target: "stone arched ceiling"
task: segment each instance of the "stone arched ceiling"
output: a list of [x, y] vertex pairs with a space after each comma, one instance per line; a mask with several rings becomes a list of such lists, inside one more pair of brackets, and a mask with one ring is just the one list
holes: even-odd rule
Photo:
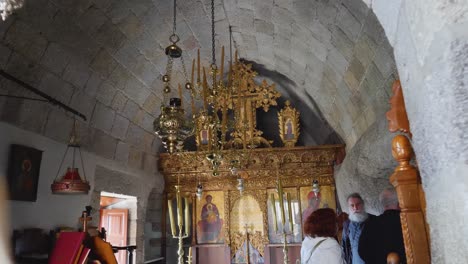
[[[151, 171], [155, 170], [154, 159], [161, 143], [152, 135], [152, 122], [158, 114], [162, 98], [161, 76], [167, 62], [163, 50], [172, 31], [172, 1], [130, 0], [88, 0], [82, 1], [35, 0], [26, 2], [26, 6], [0, 25], [0, 66], [5, 70], [86, 114], [90, 118], [79, 126], [84, 146], [102, 156], [122, 162], [132, 167]], [[350, 149], [368, 127], [387, 110], [390, 85], [396, 75], [393, 52], [375, 15], [361, 0], [346, 1], [304, 0], [297, 1], [249, 0], [215, 0], [215, 9], [218, 47], [229, 43], [228, 25], [233, 25], [233, 39], [241, 57], [254, 62], [262, 68], [265, 77], [283, 84], [280, 89], [287, 99], [291, 99], [303, 111], [314, 113], [302, 117], [304, 144], [344, 141]], [[56, 108], [37, 102], [0, 98], [1, 120], [61, 141], [67, 141], [73, 117]], [[207, 66], [211, 50], [210, 21], [210, 1], [178, 0], [178, 20], [177, 31], [181, 38], [181, 46], [191, 60], [199, 47], [204, 61]], [[11, 82], [1, 79], [0, 92], [16, 95], [31, 95]], [[180, 80], [183, 76], [179, 70], [177, 75]]]

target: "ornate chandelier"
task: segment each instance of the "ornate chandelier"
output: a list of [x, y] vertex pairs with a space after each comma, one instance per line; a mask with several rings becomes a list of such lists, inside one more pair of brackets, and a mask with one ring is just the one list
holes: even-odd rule
[[22, 7], [24, 3], [24, 1], [22, 0], [0, 0], [0, 13], [3, 21], [5, 21], [8, 16], [12, 14], [13, 11]]
[[[238, 59], [236, 51], [233, 60], [231, 52], [228, 72], [225, 76], [224, 66], [224, 46], [221, 50], [221, 61], [219, 69], [216, 60], [214, 9], [214, 0], [211, 4], [212, 44], [211, 63], [208, 68], [200, 65], [200, 51], [192, 62], [191, 79], [185, 82], [185, 88], [190, 91], [191, 107], [192, 116], [186, 116], [182, 106], [182, 90], [179, 84], [179, 98], [172, 98], [169, 106], [162, 106], [160, 115], [154, 122], [155, 133], [159, 136], [169, 153], [176, 153], [183, 155], [184, 142], [187, 137], [194, 135], [198, 151], [206, 151], [206, 158], [210, 163], [213, 169], [213, 176], [219, 176], [219, 168], [223, 162], [229, 165], [232, 175], [239, 178], [238, 190], [243, 191], [243, 181], [237, 172], [248, 165], [250, 150], [259, 147], [271, 147], [272, 142], [262, 137], [263, 132], [256, 129], [256, 112], [258, 108], [268, 111], [270, 106], [277, 106], [276, 99], [280, 97], [280, 93], [275, 90], [275, 85], [268, 83], [264, 80], [259, 84], [254, 80], [257, 74], [251, 66]], [[168, 73], [163, 78], [165, 95], [170, 92], [170, 76], [173, 57], [171, 51], [182, 58], [182, 51], [177, 47], [175, 39], [170, 39], [172, 43], [166, 50], [168, 57]], [[184, 74], [186, 75], [185, 64], [181, 58]], [[197, 191], [201, 193], [202, 188], [201, 183]], [[196, 106], [200, 107], [197, 111]]]

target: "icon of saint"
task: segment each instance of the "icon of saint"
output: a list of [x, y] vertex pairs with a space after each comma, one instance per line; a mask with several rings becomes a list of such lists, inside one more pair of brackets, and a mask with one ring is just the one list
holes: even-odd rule
[[198, 223], [198, 230], [200, 235], [199, 238], [199, 243], [214, 243], [221, 242], [220, 239], [221, 229], [224, 221], [220, 218], [219, 211], [216, 205], [212, 201], [213, 197], [211, 195], [207, 195], [205, 199], [206, 199], [205, 205], [203, 205], [201, 213], [201, 219]]
[[321, 199], [321, 195], [319, 192], [317, 195], [312, 191], [311, 190], [308, 194], [307, 198], [308, 202], [307, 209], [306, 207], [304, 211], [303, 210], [302, 219], [303, 224], [309, 215], [310, 216], [311, 213], [320, 208]]
[[294, 138], [294, 134], [292, 126], [292, 122], [291, 119], [288, 118], [286, 121], [285, 126], [286, 129], [284, 130], [286, 131], [285, 135], [285, 139], [288, 140], [292, 139]]
[[208, 143], [208, 130], [204, 129], [200, 131], [201, 135], [201, 145], [207, 145]]

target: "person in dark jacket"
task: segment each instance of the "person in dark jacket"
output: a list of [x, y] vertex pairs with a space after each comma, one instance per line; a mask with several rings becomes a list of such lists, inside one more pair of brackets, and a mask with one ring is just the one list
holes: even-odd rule
[[349, 219], [343, 223], [343, 228], [341, 244], [342, 249], [345, 260], [347, 264], [364, 264], [363, 260], [359, 256], [358, 252], [359, 242], [360, 235], [363, 228], [367, 223], [374, 215], [369, 214], [365, 211], [365, 207], [364, 202], [361, 196], [357, 193], [353, 193], [348, 196], [347, 200], [349, 212]]
[[371, 221], [364, 227], [359, 242], [359, 254], [365, 263], [371, 264], [386, 263], [388, 253], [394, 252], [398, 254], [400, 258], [400, 263], [406, 263], [406, 258], [400, 218], [400, 210], [397, 195], [394, 188], [390, 187], [385, 189], [380, 195], [379, 199], [384, 209], [384, 213]]

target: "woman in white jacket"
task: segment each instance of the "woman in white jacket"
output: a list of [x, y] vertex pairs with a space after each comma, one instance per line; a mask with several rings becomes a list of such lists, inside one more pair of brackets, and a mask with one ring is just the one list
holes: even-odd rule
[[323, 208], [315, 211], [304, 221], [304, 230], [305, 238], [302, 243], [301, 252], [301, 264], [345, 264], [342, 254], [342, 250], [335, 237], [337, 230], [336, 214], [333, 209], [327, 208]]

